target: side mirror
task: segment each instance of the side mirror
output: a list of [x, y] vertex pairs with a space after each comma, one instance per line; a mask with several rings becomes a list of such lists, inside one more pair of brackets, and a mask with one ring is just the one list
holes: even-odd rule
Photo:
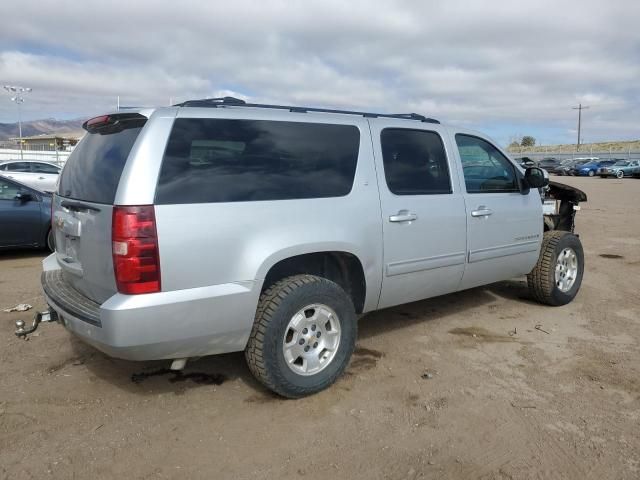
[[542, 168], [536, 167], [531, 167], [526, 169], [525, 174], [525, 180], [527, 184], [531, 188], [541, 188], [548, 185], [549, 182], [548, 175]]
[[14, 199], [18, 200], [23, 203], [33, 200], [33, 196], [31, 193], [25, 192], [21, 192], [15, 195]]

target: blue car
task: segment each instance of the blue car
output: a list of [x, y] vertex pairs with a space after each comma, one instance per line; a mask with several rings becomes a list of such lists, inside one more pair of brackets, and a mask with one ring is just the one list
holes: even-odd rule
[[599, 169], [603, 167], [606, 167], [615, 163], [615, 160], [602, 160], [600, 161], [595, 161], [586, 163], [578, 166], [574, 169], [573, 174], [579, 176], [589, 176], [591, 177], [595, 176]]
[[51, 195], [36, 190], [16, 181], [0, 176], [0, 249], [29, 247], [34, 248], [47, 248], [52, 251], [54, 250], [54, 240], [51, 230]]

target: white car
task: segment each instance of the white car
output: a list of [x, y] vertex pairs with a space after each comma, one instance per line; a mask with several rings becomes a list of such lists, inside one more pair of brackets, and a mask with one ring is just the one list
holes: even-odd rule
[[13, 179], [39, 191], [48, 192], [54, 191], [62, 168], [52, 163], [37, 161], [9, 161], [0, 163], [0, 175]]

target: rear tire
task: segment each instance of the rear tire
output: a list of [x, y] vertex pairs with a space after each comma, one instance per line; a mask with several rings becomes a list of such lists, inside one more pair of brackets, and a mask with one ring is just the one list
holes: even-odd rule
[[622, 170], [618, 170], [620, 171], [616, 172], [616, 176], [618, 179], [622, 179], [624, 176], [624, 172]]
[[582, 246], [578, 237], [571, 232], [561, 231], [546, 231], [544, 235], [539, 258], [535, 268], [526, 276], [529, 290], [534, 299], [541, 303], [553, 306], [560, 306], [570, 303], [576, 296], [580, 288], [584, 271], [584, 255]]
[[342, 288], [335, 283], [324, 278], [310, 275], [297, 275], [283, 279], [271, 286], [261, 295], [252, 330], [245, 351], [245, 357], [250, 370], [256, 379], [266, 387], [280, 395], [289, 398], [299, 398], [316, 393], [330, 386], [344, 371], [354, 350], [357, 333], [357, 319], [352, 301]]
[[595, 173], [593, 170], [589, 170], [588, 172], [588, 176], [591, 177], [592, 177], [596, 174]]

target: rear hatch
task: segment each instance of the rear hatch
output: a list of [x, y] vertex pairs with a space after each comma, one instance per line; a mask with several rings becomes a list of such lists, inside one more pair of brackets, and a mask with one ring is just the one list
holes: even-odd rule
[[62, 269], [65, 280], [75, 289], [97, 303], [102, 303], [117, 292], [113, 266], [112, 247], [112, 224], [113, 206], [118, 186], [126, 161], [141, 130], [148, 119], [137, 113], [127, 113], [96, 117], [83, 125], [87, 133], [71, 154], [60, 176], [58, 190], [53, 200], [52, 211], [52, 221], [55, 234], [56, 258]]

